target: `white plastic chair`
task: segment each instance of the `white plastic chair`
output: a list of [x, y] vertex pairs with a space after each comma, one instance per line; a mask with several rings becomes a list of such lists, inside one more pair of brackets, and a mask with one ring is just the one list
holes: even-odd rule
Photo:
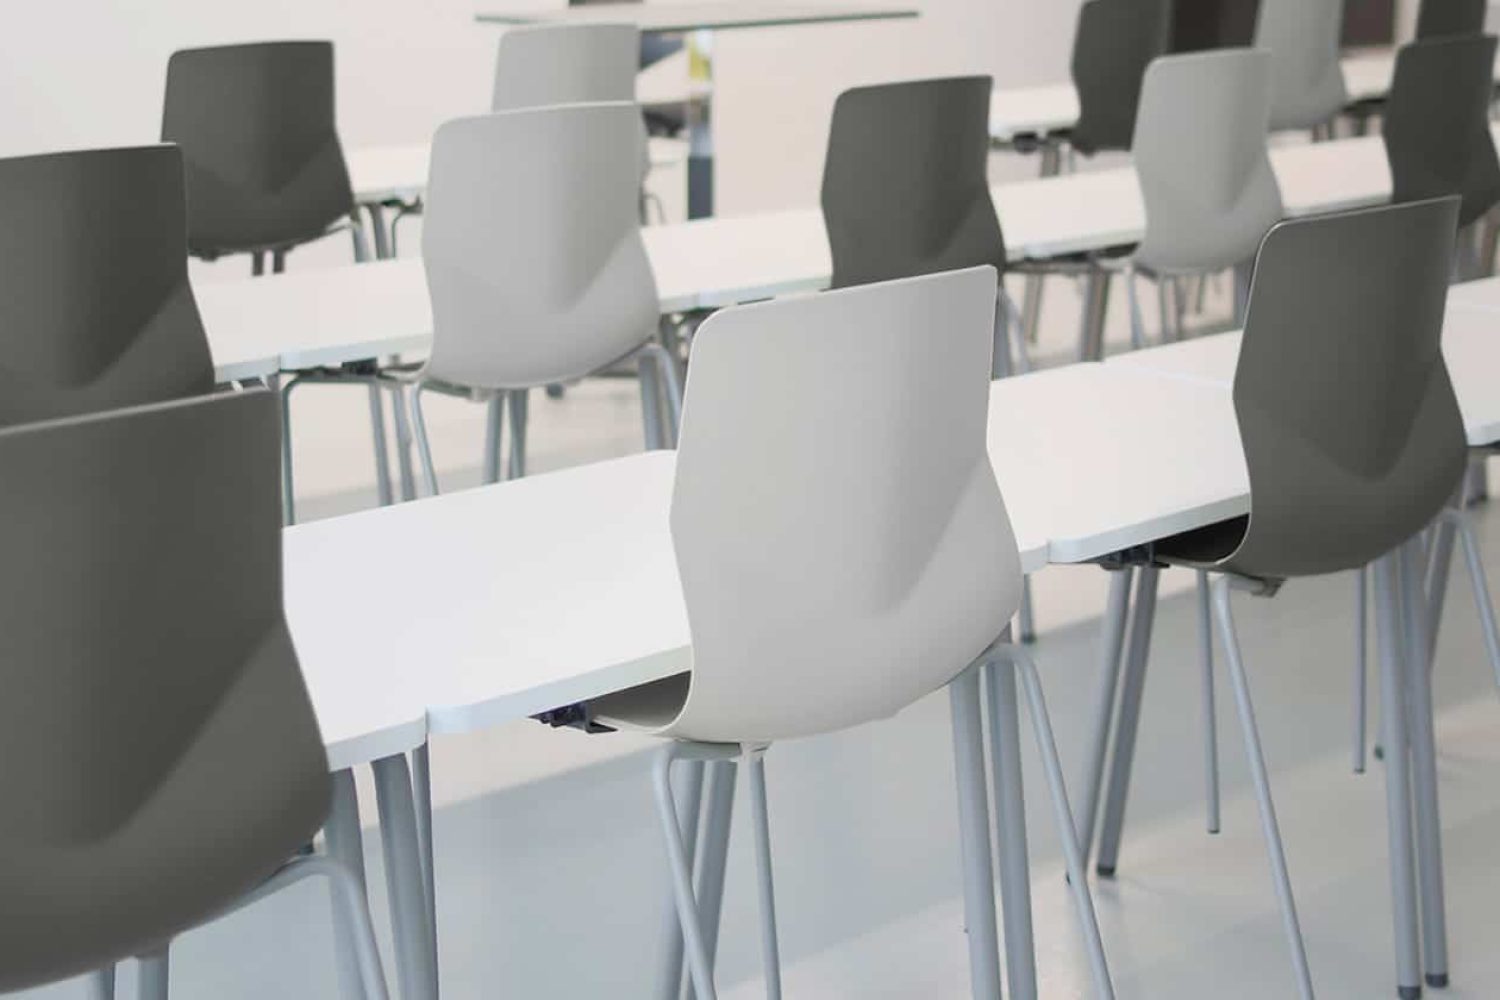
[[1132, 347], [1144, 347], [1145, 335], [1135, 278], [1140, 273], [1157, 280], [1164, 339], [1180, 339], [1183, 303], [1176, 279], [1186, 276], [1200, 276], [1243, 265], [1252, 260], [1263, 236], [1284, 215], [1279, 190], [1269, 159], [1266, 136], [1271, 106], [1273, 60], [1264, 51], [1231, 49], [1159, 58], [1147, 70], [1132, 148], [1146, 211], [1146, 236], [1123, 262], [1131, 308]]
[[[577, 379], [635, 354], [639, 359], [648, 449], [671, 446], [681, 401], [674, 365], [654, 339], [661, 310], [636, 214], [642, 137], [639, 114], [633, 103], [606, 103], [530, 109], [456, 120], [441, 126], [434, 139], [423, 255], [434, 319], [432, 352], [426, 364], [411, 376], [410, 408], [428, 491], [437, 493], [437, 479], [421, 403], [423, 391], [433, 389], [479, 401], [498, 401], [509, 395], [513, 417], [521, 412], [517, 402], [527, 388]], [[499, 425], [493, 420], [485, 454], [486, 480], [498, 478]], [[513, 420], [513, 467], [523, 462], [524, 422]], [[671, 426], [660, 425], [657, 377], [665, 387]]]
[[1331, 134], [1332, 121], [1348, 102], [1340, 59], [1340, 43], [1343, 19], [1343, 0], [1260, 0], [1254, 46], [1270, 53], [1273, 59], [1273, 95], [1270, 122], [1271, 130], [1311, 130], [1318, 134]]
[[634, 101], [639, 47], [639, 30], [634, 24], [531, 25], [508, 28], [500, 37], [490, 110], [504, 111], [564, 104]]
[[1178, 287], [1179, 279], [1210, 274], [1251, 261], [1265, 232], [1282, 218], [1283, 208], [1265, 140], [1270, 109], [1272, 61], [1266, 53], [1245, 49], [1227, 49], [1156, 58], [1146, 70], [1132, 144], [1133, 159], [1145, 206], [1146, 230], [1141, 242], [1127, 253], [1109, 252], [1041, 267], [1053, 271], [1090, 273], [1104, 281], [1115, 271], [1124, 275], [1130, 304], [1132, 348], [1144, 347], [1146, 339], [1136, 279], [1139, 274], [1157, 281], [1164, 339], [1177, 339], [1182, 333], [1183, 296]]
[[[693, 643], [693, 671], [592, 705], [596, 720], [646, 731], [671, 740], [655, 757], [655, 791], [671, 863], [676, 905], [698, 1000], [713, 998], [712, 963], [692, 884], [691, 863], [670, 781], [673, 761], [748, 763], [756, 841], [768, 995], [780, 994], [762, 756], [772, 741], [839, 730], [889, 716], [951, 682], [956, 723], [977, 717], [978, 671], [1001, 661], [1019, 671], [1025, 686], [1101, 996], [1109, 994], [1108, 975], [1035, 668], [1025, 651], [999, 642], [1019, 602], [1022, 578], [1017, 548], [985, 448], [997, 272], [986, 266], [723, 310], [708, 318], [696, 335], [670, 521]], [[986, 816], [975, 839], [985, 861], [968, 865], [966, 892], [987, 894], [993, 941], [993, 904]], [[983, 802], [984, 766], [959, 754], [960, 799], [976, 782]], [[994, 723], [1002, 731], [1017, 724], [1011, 699], [1011, 715]]]

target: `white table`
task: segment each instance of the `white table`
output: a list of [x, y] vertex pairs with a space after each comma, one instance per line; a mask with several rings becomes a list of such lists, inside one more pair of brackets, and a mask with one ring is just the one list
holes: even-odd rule
[[920, 14], [916, 8], [876, 4], [786, 2], [782, 0], [724, 0], [720, 2], [663, 3], [603, 3], [519, 11], [482, 11], [475, 16], [479, 21], [500, 24], [550, 23], [571, 24], [627, 23], [636, 24], [643, 34], [685, 35], [695, 83], [703, 85], [702, 98], [689, 103], [688, 214], [691, 219], [713, 215], [713, 145], [711, 105], [712, 69], [712, 32], [719, 30], [823, 24], [913, 18]]
[[[1477, 305], [1456, 294], [1451, 296], [1443, 327], [1442, 348], [1459, 405], [1468, 444], [1476, 447], [1500, 443], [1500, 396], [1495, 373], [1500, 371], [1500, 304], [1492, 306]], [[1105, 367], [1166, 377], [1204, 386], [1213, 386], [1226, 393], [1233, 382], [1242, 333], [1235, 331], [1117, 355], [1106, 362]], [[1480, 292], [1500, 302], [1500, 279], [1488, 279], [1473, 284], [1487, 286]]]
[[[403, 995], [430, 997], [436, 976], [429, 898], [431, 835], [425, 774], [420, 774], [414, 809], [404, 751], [424, 762], [426, 734], [473, 731], [594, 698], [691, 669], [689, 636], [668, 522], [675, 454], [656, 452], [290, 528], [284, 532], [286, 606], [299, 656], [340, 782], [329, 834], [331, 848], [349, 864], [359, 860], [358, 826], [347, 769], [369, 761], [376, 769]], [[1053, 561], [1084, 559], [1243, 511], [1246, 486], [1221, 439], [1233, 430], [1232, 414], [1215, 419], [1204, 388], [1184, 381], [1153, 395], [1158, 406], [1119, 408], [1137, 390], [1132, 375], [1092, 364], [1003, 381], [991, 390], [990, 449], [1027, 573]], [[1144, 437], [1221, 455], [1219, 463], [1183, 462], [1167, 448], [1128, 469], [1126, 444]], [[1125, 493], [1097, 490], [1101, 456], [1114, 456]], [[1185, 409], [1199, 415], [1197, 438], [1171, 437]], [[350, 629], [350, 620], [380, 623], [368, 629]], [[1151, 504], [1148, 485], [1156, 484], [1158, 502]]]
[[1000, 380], [992, 386], [988, 436], [990, 457], [1017, 532], [1047, 538], [1047, 560], [1052, 563], [1087, 562], [1190, 529], [1247, 513], [1249, 484], [1231, 400], [1221, 387], [1184, 380], [1158, 385], [1163, 380], [1147, 373], [1088, 362]]

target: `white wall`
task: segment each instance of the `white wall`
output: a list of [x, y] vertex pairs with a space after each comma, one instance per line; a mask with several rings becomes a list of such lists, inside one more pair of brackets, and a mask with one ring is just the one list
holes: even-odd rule
[[[554, 5], [555, 0], [207, 0], [59, 0], [16, 8], [0, 36], [0, 155], [154, 141], [158, 134], [162, 86], [167, 56], [180, 47], [280, 37], [332, 38], [337, 45], [340, 127], [348, 146], [424, 139], [443, 118], [484, 108], [497, 29], [475, 23], [471, 14], [491, 1], [512, 9]], [[855, 83], [920, 75], [985, 72], [1012, 84], [1063, 78], [1078, 0], [916, 0], [925, 15], [915, 22], [725, 32], [716, 39], [720, 212], [813, 202], [832, 100], [841, 89]]]

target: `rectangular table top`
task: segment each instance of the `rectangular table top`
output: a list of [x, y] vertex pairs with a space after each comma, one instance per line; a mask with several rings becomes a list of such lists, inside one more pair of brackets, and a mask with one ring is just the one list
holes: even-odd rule
[[[239, 359], [278, 359], [283, 371], [424, 349], [430, 338], [432, 322], [421, 261], [406, 258], [235, 281], [204, 283], [195, 289], [216, 361], [222, 367]], [[828, 286], [833, 266], [820, 210], [811, 207], [744, 216], [723, 216], [642, 229], [664, 313], [714, 308], [766, 297], [814, 291]], [[1145, 211], [1132, 167], [997, 185], [992, 193], [1011, 257], [1041, 259], [1137, 242], [1145, 233]], [[1378, 203], [1389, 197], [1390, 176], [1380, 139], [1368, 137], [1327, 143], [1278, 146], [1270, 152], [1288, 214], [1293, 216]]]
[[[654, 452], [288, 528], [283, 535], [288, 619], [335, 769], [409, 749], [429, 733], [466, 731], [510, 721], [689, 670], [690, 638], [668, 523], [675, 454]], [[1086, 363], [996, 382], [992, 389], [988, 447], [1027, 573], [1053, 562], [1080, 561], [1245, 511], [1247, 488], [1226, 392], [1183, 379], [1156, 386], [1157, 377]]]
[[[1451, 297], [1443, 326], [1442, 349], [1458, 402], [1468, 444], [1477, 447], [1500, 443], [1500, 397], [1494, 372], [1500, 371], [1500, 309], [1475, 304], [1456, 294]], [[1117, 355], [1106, 362], [1106, 366], [1148, 373], [1217, 387], [1227, 394], [1233, 382], [1242, 334], [1240, 330]], [[1500, 280], [1487, 279], [1485, 293], [1500, 299]]]
[[552, 23], [580, 24], [631, 23], [647, 34], [675, 34], [697, 30], [715, 30], [895, 19], [917, 17], [920, 12], [916, 8], [879, 4], [785, 2], [781, 0], [723, 0], [717, 2], [659, 3], [595, 3], [573, 6], [513, 11], [485, 10], [475, 15], [480, 22], [507, 24]]

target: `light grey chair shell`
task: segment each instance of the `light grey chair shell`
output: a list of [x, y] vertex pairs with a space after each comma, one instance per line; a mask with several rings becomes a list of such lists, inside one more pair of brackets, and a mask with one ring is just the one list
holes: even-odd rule
[[1019, 605], [1022, 575], [1016, 545], [988, 458], [985, 434], [997, 273], [986, 266], [716, 312], [698, 331], [688, 383], [671, 521], [692, 634], [694, 665], [690, 678], [598, 706], [598, 714], [678, 737], [714, 742], [760, 742], [835, 730], [890, 715], [952, 680], [999, 637]]
[[499, 40], [491, 108], [494, 112], [564, 104], [634, 101], [640, 33], [634, 24], [622, 24], [530, 25], [508, 28]]
[[1201, 273], [1225, 269], [1252, 258], [1267, 230], [1283, 217], [1283, 206], [1265, 141], [1272, 89], [1272, 58], [1256, 50], [1228, 49], [1158, 58], [1146, 71], [1132, 149], [1146, 210], [1146, 235], [1134, 253], [1136, 265], [1158, 274]]
[[1270, 52], [1273, 59], [1273, 96], [1270, 123], [1271, 130], [1312, 129], [1328, 123], [1348, 102], [1340, 60], [1340, 42], [1343, 18], [1343, 0], [1261, 0], [1255, 36], [1255, 47]]
[[609, 103], [522, 110], [455, 120], [441, 127], [434, 138], [422, 255], [434, 314], [433, 347], [422, 377], [480, 389], [513, 389], [563, 382], [587, 375], [635, 351], [655, 335], [660, 303], [641, 237], [638, 210], [642, 134], [639, 113], [633, 104]]

